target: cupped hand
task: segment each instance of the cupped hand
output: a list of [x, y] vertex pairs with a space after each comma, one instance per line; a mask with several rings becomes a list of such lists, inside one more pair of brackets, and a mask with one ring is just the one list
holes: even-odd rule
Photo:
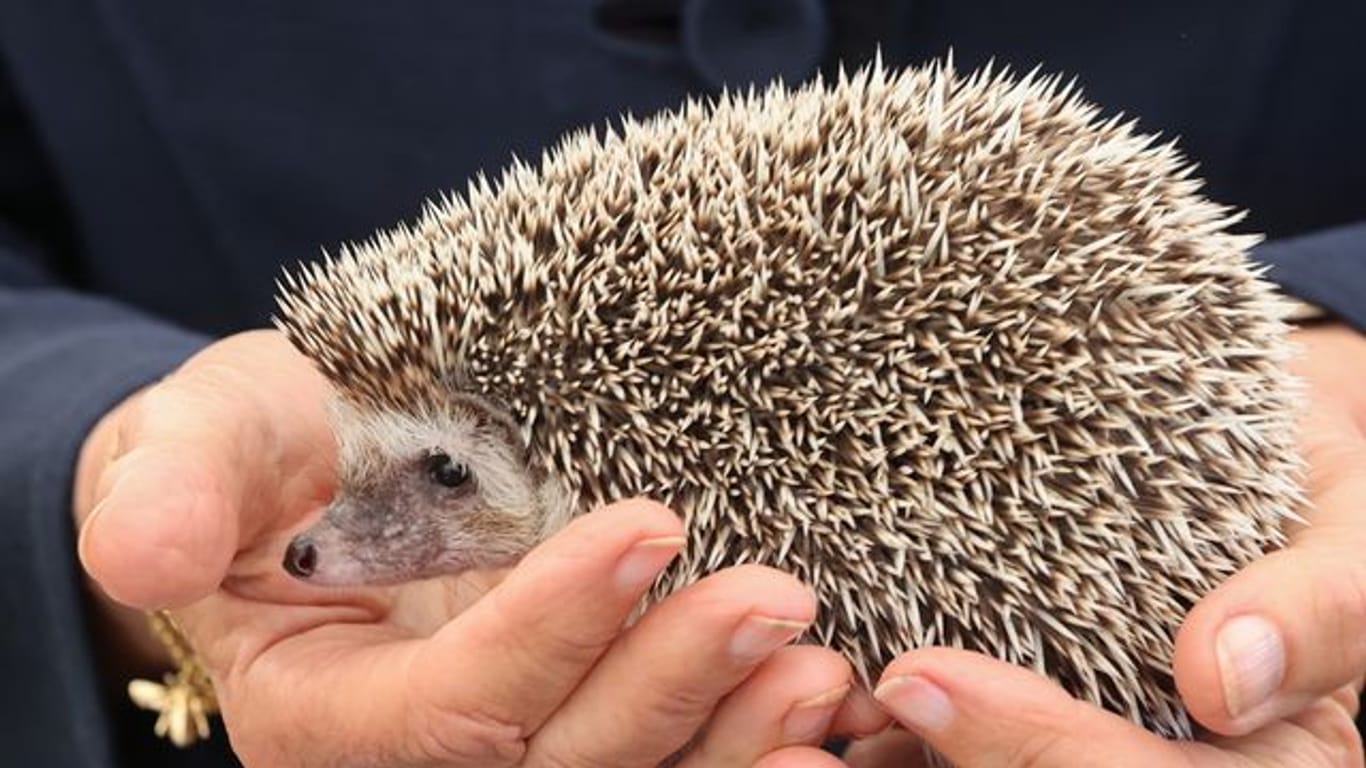
[[1174, 667], [1178, 689], [1189, 711], [1209, 732], [1197, 742], [1168, 742], [1096, 707], [1072, 699], [1052, 683], [1032, 672], [972, 653], [937, 647], [907, 653], [888, 668], [876, 692], [883, 705], [909, 732], [858, 745], [847, 758], [854, 766], [909, 765], [922, 739], [960, 766], [1143, 766], [1332, 768], [1363, 765], [1362, 739], [1353, 722], [1366, 673], [1366, 338], [1342, 326], [1324, 325], [1297, 333], [1302, 354], [1293, 367], [1308, 385], [1309, 405], [1301, 429], [1301, 445], [1308, 465], [1309, 525], [1292, 532], [1290, 546], [1248, 566], [1195, 606], [1177, 636]]
[[582, 516], [501, 577], [474, 575], [381, 589], [336, 590], [311, 587], [285, 576], [279, 564], [287, 541], [328, 500], [334, 486], [334, 446], [324, 413], [328, 384], [277, 333], [257, 332], [231, 337], [204, 350], [172, 375], [111, 412], [91, 434], [81, 457], [75, 494], [81, 560], [101, 592], [126, 605], [146, 609], [170, 606], [213, 677], [233, 748], [248, 766], [654, 766], [686, 746], [686, 766], [747, 766], [778, 750], [793, 765], [820, 765], [826, 758], [813, 746], [832, 727], [850, 684], [849, 665], [828, 650], [786, 646], [814, 618], [814, 601], [806, 587], [776, 571], [750, 566], [725, 570], [678, 592], [623, 628], [638, 599], [683, 543], [680, 521], [669, 510], [644, 501], [622, 503]]

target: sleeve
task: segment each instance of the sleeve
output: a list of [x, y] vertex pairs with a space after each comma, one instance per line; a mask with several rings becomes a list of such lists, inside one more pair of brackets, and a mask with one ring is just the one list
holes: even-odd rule
[[1269, 241], [1255, 249], [1252, 257], [1270, 266], [1268, 277], [1287, 293], [1323, 308], [1359, 330], [1366, 332], [1366, 221], [1288, 238]]
[[9, 629], [0, 635], [0, 671], [7, 683], [0, 687], [0, 722], [27, 724], [9, 731], [5, 741], [6, 757], [24, 765], [113, 766], [114, 735], [85, 615], [83, 582], [75, 556], [70, 508], [74, 464], [84, 436], [99, 417], [130, 392], [168, 372], [206, 341], [108, 302], [41, 284], [15, 285], [12, 278], [21, 273], [36, 277], [33, 263], [24, 263], [12, 241], [0, 246], [0, 330], [0, 482], [0, 514], [10, 534], [0, 537], [0, 604], [8, 617]]
[[127, 715], [107, 694], [97, 660], [98, 640], [87, 622], [85, 584], [76, 558], [70, 509], [72, 480], [78, 451], [92, 423], [127, 394], [171, 370], [208, 340], [117, 304], [70, 289], [73, 270], [56, 212], [61, 210], [37, 145], [0, 77], [0, 522], [8, 533], [0, 537], [0, 605], [5, 623], [0, 639], [0, 723], [6, 724], [1, 763], [19, 765], [113, 767], [127, 754]]

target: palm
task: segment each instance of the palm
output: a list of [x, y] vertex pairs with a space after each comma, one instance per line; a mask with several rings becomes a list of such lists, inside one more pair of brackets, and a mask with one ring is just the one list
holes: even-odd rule
[[[225, 722], [233, 734], [296, 734], [318, 730], [318, 738], [336, 741], [338, 731], [316, 717], [319, 712], [330, 712], [341, 721], [351, 719], [367, 706], [378, 705], [372, 700], [353, 701], [353, 691], [400, 697], [411, 687], [401, 680], [421, 642], [463, 610], [483, 591], [482, 577], [453, 578], [392, 588], [332, 591], [304, 586], [272, 573], [232, 576], [221, 590], [187, 612], [186, 624], [214, 677]], [[289, 745], [235, 744], [243, 755], [283, 752]], [[266, 727], [251, 720], [258, 712], [298, 719]], [[402, 706], [375, 706], [381, 712], [404, 711]], [[390, 685], [375, 684], [380, 677], [391, 677]], [[399, 734], [395, 723], [380, 730]], [[337, 710], [348, 703], [355, 708], [349, 713]], [[365, 750], [367, 738], [353, 748]]]

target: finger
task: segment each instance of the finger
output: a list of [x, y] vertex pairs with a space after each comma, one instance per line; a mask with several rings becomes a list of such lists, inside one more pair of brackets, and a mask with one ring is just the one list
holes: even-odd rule
[[233, 557], [239, 537], [236, 515], [223, 487], [226, 477], [223, 471], [194, 452], [165, 444], [134, 447], [105, 472], [110, 488], [83, 525], [78, 542], [79, 558], [89, 574], [112, 599], [137, 608], [150, 609], [183, 605], [212, 592], [224, 576]]
[[626, 618], [655, 577], [675, 555], [683, 542], [681, 521], [665, 507], [639, 499], [613, 505], [580, 517], [531, 553], [497, 587], [425, 642], [412, 668], [411, 691], [433, 734], [441, 734], [448, 720], [502, 723], [529, 736], [556, 710], [622, 630]]
[[530, 744], [531, 763], [602, 765], [654, 765], [685, 745], [706, 721], [716, 704], [774, 651], [799, 635], [815, 616], [815, 601], [810, 591], [791, 576], [760, 566], [742, 566], [722, 571], [679, 591], [645, 613], [638, 623], [610, 650], [590, 676]]
[[1054, 684], [1028, 670], [975, 653], [948, 648], [931, 648], [907, 653], [888, 667], [874, 695], [895, 719], [960, 768], [980, 766], [1144, 766], [1184, 764], [1179, 748], [1115, 715], [1075, 700]]
[[852, 689], [837, 713], [831, 728], [833, 733], [857, 738], [879, 733], [885, 730], [891, 721], [889, 717], [878, 705], [870, 693], [860, 684]]
[[1312, 525], [1298, 532], [1292, 546], [1249, 565], [1195, 606], [1177, 636], [1174, 659], [1177, 686], [1190, 713], [1210, 730], [1229, 735], [1245, 734], [1299, 710], [1344, 685], [1359, 685], [1366, 670], [1366, 563], [1361, 556], [1366, 540], [1366, 451], [1358, 455], [1344, 449], [1330, 464], [1322, 456], [1316, 470], [1334, 473], [1336, 479], [1318, 492]]
[[292, 391], [313, 393], [286, 408], [270, 405], [261, 392], [287, 384], [251, 376], [229, 364], [199, 364], [143, 392], [121, 420], [119, 432], [120, 455], [105, 468], [97, 484], [96, 505], [82, 526], [78, 550], [86, 570], [115, 599], [142, 609], [181, 605], [203, 597], [219, 585], [240, 546], [269, 525], [288, 525], [325, 499], [331, 488], [332, 450], [322, 406], [325, 387], [282, 343], [251, 334], [221, 344], [214, 354], [229, 355], [237, 346], [249, 346], [255, 366], [278, 369], [311, 383], [305, 387], [294, 381]]
[[717, 768], [751, 766], [766, 754], [788, 746], [817, 746], [827, 736], [834, 718], [851, 687], [852, 679], [849, 663], [833, 651], [815, 646], [792, 646], [778, 649], [737, 689], [721, 702], [707, 722], [703, 734], [679, 768]]
[[764, 757], [754, 764], [754, 768], [845, 768], [845, 764], [833, 755], [829, 753], [813, 747], [792, 747], [778, 750]]

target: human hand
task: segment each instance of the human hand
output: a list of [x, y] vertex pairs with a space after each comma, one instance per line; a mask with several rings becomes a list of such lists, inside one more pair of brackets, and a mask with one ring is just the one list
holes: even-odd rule
[[976, 653], [946, 648], [930, 648], [908, 653], [889, 667], [876, 693], [881, 703], [910, 733], [891, 733], [854, 746], [845, 759], [854, 768], [921, 766], [922, 739], [960, 768], [1062, 768], [1183, 766], [1187, 768], [1343, 768], [1362, 765], [1361, 741], [1352, 721], [1357, 701], [1355, 691], [1345, 686], [1291, 715], [1242, 736], [1211, 735], [1196, 741], [1168, 741], [1098, 707], [1074, 699], [1050, 681], [1029, 670]]
[[500, 582], [486, 574], [379, 589], [325, 590], [287, 577], [279, 566], [286, 542], [332, 494], [335, 453], [323, 406], [329, 387], [307, 362], [274, 332], [236, 335], [206, 349], [165, 380], [114, 411], [92, 432], [79, 465], [75, 500], [82, 561], [102, 592], [140, 610], [170, 606], [211, 673], [233, 747], [248, 766], [656, 765], [695, 738], [683, 766], [747, 766], [776, 749], [800, 765], [823, 757], [813, 746], [832, 726], [850, 683], [850, 667], [833, 653], [816, 647], [783, 647], [814, 618], [814, 602], [806, 587], [774, 570], [743, 566], [718, 573], [658, 603], [627, 631], [622, 624], [649, 584], [682, 544], [680, 521], [669, 511], [647, 502], [622, 503], [584, 516], [528, 556]]
[[[946, 649], [923, 649], [905, 655], [888, 668], [878, 689], [879, 700], [903, 725], [964, 768], [976, 766], [1362, 766], [1362, 741], [1353, 723], [1366, 669], [1366, 412], [1366, 337], [1338, 325], [1301, 330], [1296, 339], [1305, 352], [1293, 367], [1308, 385], [1310, 402], [1301, 430], [1302, 449], [1309, 467], [1310, 525], [1291, 532], [1291, 545], [1250, 565], [1196, 605], [1177, 634], [1174, 668], [1178, 688], [1190, 713], [1212, 733], [1198, 742], [1168, 742], [1096, 707], [1074, 700], [1047, 680], [1023, 669], [971, 653]], [[853, 750], [847, 759], [855, 766], [881, 766], [891, 753], [905, 766], [908, 750], [919, 751], [913, 739], [902, 736], [898, 750], [873, 742]]]

